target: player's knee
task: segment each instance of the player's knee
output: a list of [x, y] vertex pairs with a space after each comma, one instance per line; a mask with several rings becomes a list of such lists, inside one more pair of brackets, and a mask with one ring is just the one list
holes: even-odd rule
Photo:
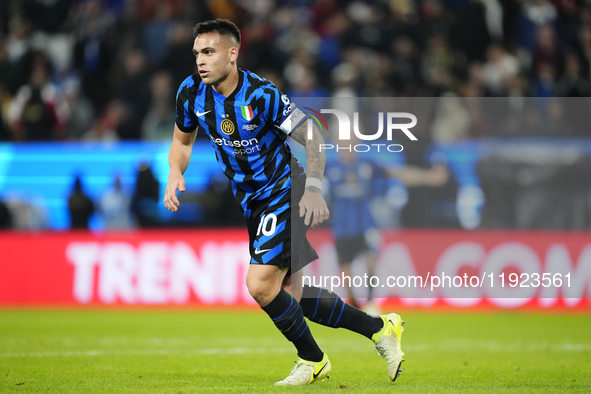
[[257, 303], [261, 306], [265, 306], [270, 303], [280, 290], [267, 281], [261, 280], [259, 278], [247, 277], [246, 283], [249, 293]]

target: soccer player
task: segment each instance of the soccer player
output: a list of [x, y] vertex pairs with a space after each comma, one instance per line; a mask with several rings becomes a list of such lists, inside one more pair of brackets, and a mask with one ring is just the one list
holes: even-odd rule
[[[376, 262], [376, 247], [379, 240], [379, 233], [373, 220], [370, 207], [372, 198], [372, 192], [378, 179], [387, 176], [386, 170], [374, 161], [358, 157], [354, 151], [343, 150], [336, 160], [327, 162], [326, 171], [327, 190], [332, 203], [332, 210], [340, 212], [347, 212], [347, 215], [334, 215], [332, 222], [332, 228], [336, 246], [338, 263], [345, 276], [352, 277], [351, 264], [357, 257], [361, 257], [365, 262], [368, 277], [373, 276]], [[373, 289], [371, 285], [368, 289], [367, 301], [363, 308], [366, 313], [379, 313], [379, 307], [372, 302], [373, 294]], [[349, 304], [357, 307], [358, 303], [355, 298], [352, 286], [347, 286]]]
[[[446, 169], [439, 167], [425, 169], [414, 166], [386, 166], [362, 155], [358, 155], [354, 150], [344, 150], [339, 154], [337, 159], [326, 163], [326, 181], [328, 194], [332, 201], [332, 209], [341, 212], [346, 212], [346, 215], [335, 215], [332, 221], [332, 228], [336, 246], [338, 264], [345, 276], [352, 277], [351, 264], [359, 256], [365, 261], [368, 278], [373, 276], [376, 263], [376, 253], [380, 236], [379, 231], [376, 227], [371, 210], [371, 200], [378, 180], [388, 178], [397, 178], [410, 188], [427, 186], [436, 187], [443, 185], [449, 178], [449, 174]], [[375, 314], [379, 313], [379, 307], [372, 302], [374, 288], [369, 285], [366, 304], [362, 306], [365, 312]], [[349, 302], [354, 306], [358, 305], [352, 287], [347, 286]]]
[[[189, 77], [181, 84], [177, 94], [177, 116], [169, 158], [170, 171], [163, 204], [175, 213], [180, 205], [175, 191], [184, 191], [186, 185], [183, 174], [188, 166], [198, 127], [207, 134], [221, 169], [231, 181], [234, 194], [247, 220], [251, 260], [246, 279], [246, 285], [251, 295], [282, 333], [296, 348], [299, 359], [289, 376], [275, 384], [280, 386], [308, 384], [329, 377], [331, 365], [327, 355], [317, 345], [305, 319], [334, 328], [342, 327], [365, 336], [374, 342], [376, 350], [387, 360], [389, 377], [393, 382], [399, 374], [403, 354], [400, 347], [403, 321], [397, 314], [378, 316], [367, 314], [345, 303], [335, 293], [316, 287], [301, 286], [302, 268], [318, 257], [306, 238], [305, 233], [309, 226], [318, 226], [330, 216], [321, 192], [325, 159], [318, 146], [324, 141], [315, 128], [312, 139], [307, 139], [306, 116], [270, 82], [236, 66], [240, 45], [240, 31], [231, 21], [220, 19], [200, 23], [195, 26], [193, 51], [199, 73]], [[306, 147], [307, 178], [286, 141], [288, 136]]]

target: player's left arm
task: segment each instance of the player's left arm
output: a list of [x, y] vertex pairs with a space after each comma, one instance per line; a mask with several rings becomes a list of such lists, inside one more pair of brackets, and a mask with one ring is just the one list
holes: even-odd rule
[[[308, 131], [307, 122], [302, 122], [299, 126], [290, 133], [290, 137], [305, 147], [306, 155], [307, 179], [316, 179], [321, 185], [323, 177], [325, 165], [325, 153], [320, 150], [320, 146], [325, 142], [316, 127], [313, 127], [312, 139], [307, 138]], [[308, 225], [311, 223], [312, 227], [316, 227], [329, 218], [330, 213], [326, 203], [321, 193], [321, 188], [311, 185], [306, 185], [304, 194], [299, 204], [300, 212], [300, 217], [305, 216], [305, 224]]]
[[397, 178], [403, 182], [408, 187], [428, 186], [437, 187], [444, 185], [448, 180], [450, 176], [449, 171], [446, 167], [438, 166], [428, 169], [421, 168], [416, 166], [408, 165], [401, 167], [394, 167], [385, 169], [385, 175], [392, 178]]
[[306, 187], [302, 198], [299, 203], [300, 217], [305, 217], [304, 223], [313, 227], [318, 226], [328, 219], [330, 214], [321, 192], [322, 181], [325, 163], [325, 154], [320, 149], [323, 139], [318, 130], [313, 128], [312, 139], [307, 139], [307, 128], [306, 115], [295, 106], [286, 95], [281, 93], [272, 83], [265, 87], [267, 101], [265, 109], [265, 119], [272, 122], [278, 130], [284, 133], [305, 147], [306, 154], [307, 174]]

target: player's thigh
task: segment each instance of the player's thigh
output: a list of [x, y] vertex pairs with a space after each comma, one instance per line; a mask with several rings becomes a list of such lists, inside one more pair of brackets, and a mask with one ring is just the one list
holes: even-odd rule
[[251, 215], [247, 220], [249, 236], [249, 250], [251, 257], [251, 265], [270, 265], [284, 267], [290, 267], [291, 247], [291, 242], [290, 207], [287, 195], [283, 197], [273, 204], [256, 207], [252, 210]]

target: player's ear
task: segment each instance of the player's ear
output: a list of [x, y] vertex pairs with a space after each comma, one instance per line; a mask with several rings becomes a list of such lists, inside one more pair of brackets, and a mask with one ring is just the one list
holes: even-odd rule
[[230, 62], [235, 62], [237, 61], [238, 53], [238, 48], [234, 46], [230, 47], [230, 59], [229, 57]]

